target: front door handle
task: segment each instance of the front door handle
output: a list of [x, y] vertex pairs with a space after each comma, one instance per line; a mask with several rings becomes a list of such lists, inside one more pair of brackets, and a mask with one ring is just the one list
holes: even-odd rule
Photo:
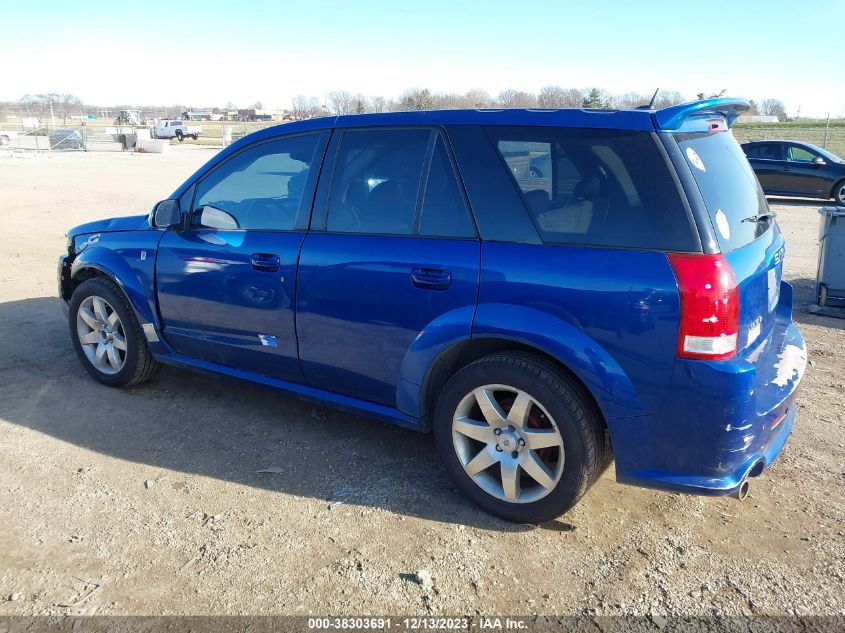
[[250, 259], [253, 270], [261, 271], [274, 272], [280, 270], [281, 261], [279, 256], [271, 253], [253, 253]]
[[411, 273], [411, 277], [413, 285], [421, 289], [438, 290], [445, 290], [449, 288], [451, 284], [451, 275], [449, 271], [438, 268], [414, 268]]

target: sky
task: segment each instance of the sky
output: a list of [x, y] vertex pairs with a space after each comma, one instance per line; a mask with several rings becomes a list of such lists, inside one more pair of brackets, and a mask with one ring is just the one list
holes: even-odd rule
[[782, 99], [790, 116], [845, 116], [845, 50], [832, 25], [845, 23], [845, 0], [764, 0], [687, 2], [683, 0], [521, 1], [402, 0], [220, 1], [27, 0], [3, 5], [3, 36], [0, 40], [0, 100], [16, 100], [28, 93], [68, 92], [91, 104], [180, 104], [195, 107], [223, 106], [230, 101], [243, 108], [259, 101], [267, 108], [289, 108], [294, 95], [323, 97], [328, 91], [341, 90], [394, 98], [409, 88], [427, 88], [436, 92], [462, 92], [478, 87], [494, 95], [506, 88], [535, 92], [545, 85], [584, 88], [596, 86], [615, 94], [674, 89], [691, 98], [698, 92], [719, 92], [760, 101], [768, 97]]

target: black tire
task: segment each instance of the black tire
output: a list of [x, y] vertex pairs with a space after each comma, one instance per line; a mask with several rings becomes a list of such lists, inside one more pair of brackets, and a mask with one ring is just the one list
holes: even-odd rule
[[[498, 353], [483, 358], [468, 365], [456, 373], [445, 386], [436, 405], [434, 421], [436, 444], [447, 470], [460, 491], [482, 510], [509, 522], [535, 524], [554, 519], [570, 509], [596, 480], [611, 461], [600, 414], [584, 392], [582, 387], [552, 364], [539, 356], [521, 353]], [[485, 491], [468, 475], [460, 461], [453, 440], [452, 421], [459, 404], [475, 389], [485, 385], [506, 385], [527, 393], [550, 414], [563, 440], [563, 471], [552, 491], [535, 501], [509, 502]]]
[[184, 140], [184, 136], [181, 130], [177, 130], [175, 133], [175, 135], [178, 141], [181, 142]]
[[842, 180], [837, 183], [833, 187], [831, 196], [835, 201], [838, 205], [845, 206], [845, 180]]
[[[161, 365], [153, 357], [147, 346], [146, 341], [134, 312], [125, 295], [115, 283], [106, 278], [96, 277], [81, 283], [75, 290], [69, 303], [69, 315], [68, 322], [71, 339], [75, 352], [86, 371], [95, 379], [103, 384], [113, 387], [126, 387], [146, 381], [154, 375]], [[108, 374], [95, 367], [84, 351], [77, 329], [77, 317], [80, 306], [87, 297], [99, 297], [105, 300], [119, 317], [126, 343], [126, 350], [124, 363], [121, 369], [115, 373]]]
[[198, 136], [197, 134], [193, 134], [192, 136], [191, 134], [191, 138], [196, 141], [197, 139], [198, 141]]
[[0, 135], [0, 146], [5, 146], [9, 144], [10, 142], [10, 137], [7, 135]]

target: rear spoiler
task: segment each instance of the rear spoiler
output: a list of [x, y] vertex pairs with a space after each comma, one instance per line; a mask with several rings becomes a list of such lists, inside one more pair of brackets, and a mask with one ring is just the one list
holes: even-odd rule
[[724, 118], [728, 126], [732, 125], [739, 115], [751, 109], [747, 100], [732, 98], [713, 98], [695, 102], [682, 104], [655, 111], [652, 115], [656, 129], [663, 131], [709, 131], [707, 119], [716, 116]]

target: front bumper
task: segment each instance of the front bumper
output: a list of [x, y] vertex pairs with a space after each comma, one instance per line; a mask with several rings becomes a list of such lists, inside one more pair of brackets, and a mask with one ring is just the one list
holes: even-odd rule
[[747, 478], [757, 476], [770, 466], [785, 445], [796, 418], [796, 398], [806, 364], [806, 347], [802, 336], [791, 318], [791, 287], [784, 283], [782, 302], [778, 307], [774, 326], [766, 339], [734, 359], [726, 361], [677, 361], [667, 399], [659, 412], [649, 416], [609, 421], [616, 462], [617, 480], [623, 483], [677, 492], [708, 495], [725, 495], [735, 493]]
[[69, 297], [66, 297], [66, 289], [68, 286], [70, 272], [67, 263], [67, 255], [62, 255], [58, 257], [57, 270], [58, 295], [65, 317], [67, 317], [69, 312]]

